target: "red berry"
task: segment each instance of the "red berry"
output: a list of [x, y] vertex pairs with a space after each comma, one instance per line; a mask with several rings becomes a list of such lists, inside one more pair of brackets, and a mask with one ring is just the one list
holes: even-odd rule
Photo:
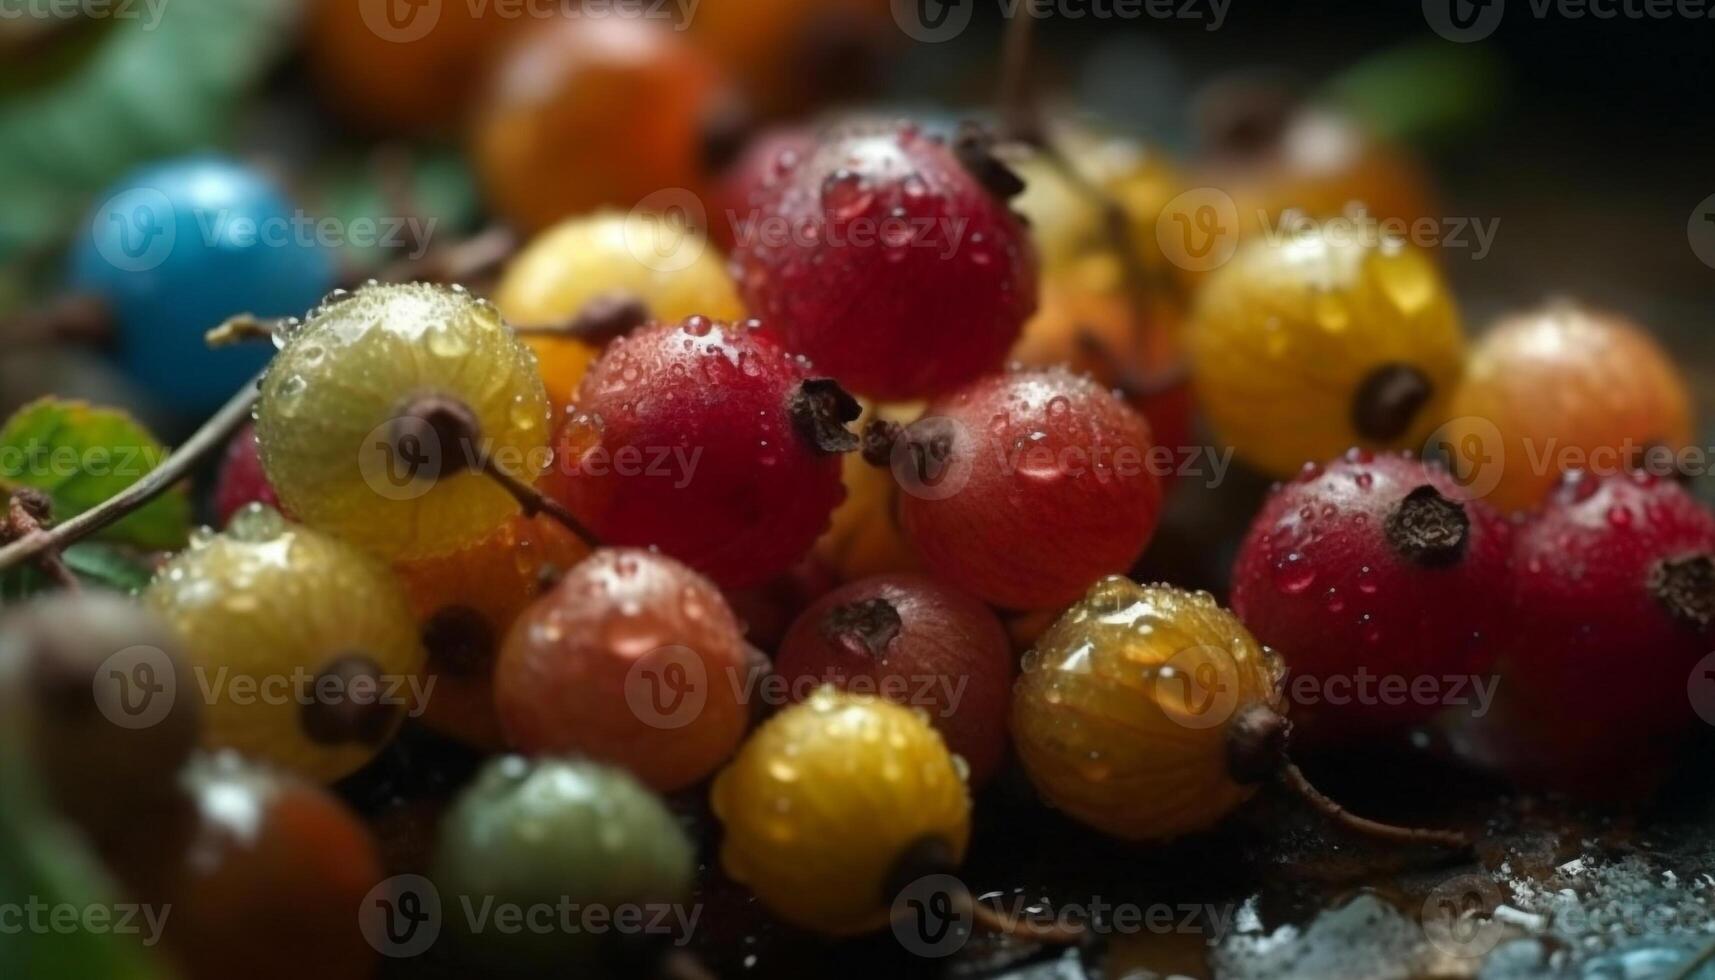
[[1512, 527], [1501, 514], [1481, 501], [1469, 499], [1445, 470], [1405, 455], [1354, 450], [1328, 466], [1309, 465], [1297, 480], [1277, 488], [1254, 520], [1238, 555], [1232, 586], [1232, 607], [1257, 638], [1278, 652], [1294, 674], [1317, 678], [1317, 699], [1302, 712], [1328, 728], [1351, 731], [1412, 724], [1430, 718], [1454, 693], [1449, 676], [1469, 677], [1492, 669], [1510, 619], [1508, 600]]
[[519, 616], [503, 645], [495, 675], [496, 705], [508, 740], [531, 753], [574, 753], [627, 768], [641, 780], [662, 792], [686, 787], [710, 773], [736, 748], [749, 719], [742, 700], [752, 663], [735, 617], [713, 585], [676, 561], [648, 551], [605, 548], [570, 570], [554, 588]]
[[760, 584], [786, 571], [809, 551], [842, 498], [840, 453], [856, 447], [856, 439], [843, 425], [858, 415], [858, 405], [829, 379], [811, 377], [805, 360], [789, 355], [760, 331], [755, 321], [732, 327], [695, 316], [678, 325], [651, 325], [613, 343], [589, 371], [555, 442], [556, 463], [542, 487], [572, 510], [605, 544], [657, 547], [732, 589]]
[[1687, 693], [1693, 667], [1713, 649], [1711, 624], [1715, 619], [1715, 518], [1677, 483], [1646, 474], [1595, 476], [1576, 472], [1568, 476], [1520, 531], [1514, 555], [1518, 611], [1518, 639], [1509, 652], [1508, 684], [1536, 713], [1552, 713], [1563, 725], [1629, 744], [1682, 732], [1694, 719]]
[[260, 503], [279, 510], [278, 498], [262, 467], [253, 424], [246, 424], [233, 438], [227, 448], [220, 468], [214, 495], [214, 505], [219, 526], [224, 527], [235, 512], [252, 503]]
[[960, 152], [909, 125], [855, 126], [837, 131], [758, 196], [758, 222], [741, 235], [732, 262], [746, 306], [795, 349], [860, 394], [888, 401], [942, 393], [998, 368], [1036, 305], [1036, 261], [1026, 233], [1005, 200], [1023, 185], [981, 149], [980, 141], [960, 139]]
[[973, 786], [983, 783], [998, 769], [1004, 755], [1013, 663], [1007, 635], [994, 614], [983, 603], [920, 576], [904, 574], [866, 578], [829, 593], [804, 613], [788, 632], [775, 663], [775, 672], [785, 679], [795, 701], [805, 699], [824, 682], [855, 693], [878, 695], [925, 711], [952, 751], [965, 758]]
[[763, 131], [746, 144], [735, 161], [724, 169], [714, 188], [716, 212], [710, 216], [709, 238], [728, 252], [754, 228], [762, 227], [753, 224], [761, 215], [759, 208], [762, 196], [816, 149], [815, 137], [809, 130], [796, 127], [780, 127]]
[[990, 376], [929, 404], [921, 420], [899, 432], [888, 452], [900, 489], [898, 510], [901, 528], [929, 570], [941, 579], [1000, 607], [1021, 610], [1060, 608], [1076, 600], [1100, 577], [1127, 571], [1143, 552], [1156, 527], [1162, 490], [1152, 467], [1153, 448], [1149, 424], [1134, 409], [1089, 379], [1057, 368], [1020, 370]]

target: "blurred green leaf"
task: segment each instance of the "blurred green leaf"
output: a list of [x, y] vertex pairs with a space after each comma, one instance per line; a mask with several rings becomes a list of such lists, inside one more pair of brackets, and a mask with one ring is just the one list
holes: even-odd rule
[[1504, 72], [1498, 58], [1481, 45], [1455, 45], [1434, 41], [1401, 46], [1373, 55], [1336, 76], [1325, 87], [1318, 101], [1331, 102], [1359, 119], [1380, 136], [1399, 142], [1420, 143], [1442, 140], [1487, 125], [1503, 103]]
[[[165, 458], [167, 452], [142, 426], [121, 411], [49, 397], [24, 406], [0, 428], [0, 478], [10, 489], [25, 485], [45, 491], [52, 499], [54, 520], [65, 520], [99, 504], [137, 481]], [[183, 489], [175, 487], [100, 533], [100, 537], [151, 549], [175, 549], [185, 542], [190, 526], [190, 504]]]
[[[379, 237], [408, 240], [410, 230], [399, 227], [399, 221], [415, 219], [421, 232], [431, 240], [446, 243], [461, 237], [476, 220], [480, 206], [475, 179], [463, 154], [453, 148], [413, 147], [405, 175], [409, 198], [407, 202], [394, 201], [384, 190], [380, 170], [366, 157], [345, 158], [319, 174], [314, 192], [317, 213], [339, 220], [344, 228], [356, 230], [371, 222]], [[405, 256], [385, 242], [371, 243], [359, 242], [355, 231], [342, 251], [342, 260], [359, 269], [372, 269]], [[401, 203], [408, 204], [415, 214], [400, 214]]]
[[[143, 556], [123, 546], [97, 541], [83, 541], [63, 550], [61, 556], [65, 564], [84, 585], [133, 594], [148, 585], [153, 573], [151, 566]], [[0, 604], [15, 603], [41, 592], [59, 588], [58, 582], [34, 563], [26, 563], [0, 573]]]
[[0, 262], [62, 237], [88, 205], [88, 197], [140, 162], [219, 145], [244, 94], [267, 71], [292, 38], [298, 0], [173, 0], [126, 6], [133, 16], [114, 18], [73, 68], [52, 85], [26, 84], [24, 62], [0, 58], [0, 97], [0, 214]]

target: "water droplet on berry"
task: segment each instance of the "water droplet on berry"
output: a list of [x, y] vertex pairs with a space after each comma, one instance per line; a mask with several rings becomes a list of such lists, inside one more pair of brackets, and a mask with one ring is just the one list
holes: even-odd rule
[[1274, 565], [1274, 580], [1277, 588], [1285, 594], [1301, 594], [1315, 582], [1316, 571], [1300, 552], [1291, 552]]
[[820, 193], [823, 207], [835, 220], [847, 220], [860, 216], [872, 203], [874, 196], [862, 175], [854, 171], [841, 169], [831, 174], [823, 181]]

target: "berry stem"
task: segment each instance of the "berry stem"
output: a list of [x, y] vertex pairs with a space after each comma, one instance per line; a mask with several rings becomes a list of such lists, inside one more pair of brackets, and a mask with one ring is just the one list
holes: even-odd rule
[[262, 340], [273, 342], [287, 324], [288, 318], [260, 318], [248, 312], [230, 317], [219, 325], [205, 333], [205, 342], [211, 349]]
[[1051, 138], [1039, 105], [1030, 89], [1029, 80], [1036, 17], [1035, 0], [1028, 0], [1009, 23], [1003, 40], [1002, 75], [998, 98], [1002, 137], [1032, 146], [1072, 189], [1100, 211], [1109, 242], [1120, 261], [1132, 320], [1134, 347], [1141, 350], [1150, 325], [1148, 283], [1151, 278], [1132, 238], [1128, 212], [1115, 197], [1084, 174]]
[[627, 292], [612, 292], [593, 297], [569, 319], [555, 324], [514, 326], [514, 333], [522, 337], [540, 337], [574, 339], [599, 348], [623, 336], [652, 319], [650, 311], [640, 298]]
[[[6, 539], [13, 540], [33, 534], [40, 534], [51, 517], [51, 500], [43, 491], [25, 486], [14, 491], [8, 504]], [[66, 591], [74, 593], [82, 591], [81, 583], [64, 562], [59, 550], [56, 546], [46, 550], [36, 557], [37, 564], [60, 584]]]
[[1407, 844], [1427, 844], [1463, 851], [1470, 849], [1473, 845], [1467, 836], [1459, 832], [1404, 827], [1375, 821], [1354, 815], [1319, 791], [1311, 784], [1298, 766], [1285, 760], [1278, 771], [1281, 783], [1334, 823], [1359, 834], [1394, 843]]
[[545, 513], [563, 525], [592, 549], [601, 548], [602, 542], [565, 507], [536, 488], [503, 469], [490, 457], [484, 457], [479, 470], [504, 489], [516, 500], [527, 517]]
[[155, 498], [188, 475], [192, 468], [206, 455], [221, 448], [249, 418], [260, 393], [261, 374], [249, 382], [187, 440], [156, 467], [128, 487], [94, 507], [52, 527], [28, 533], [0, 549], [0, 570], [65, 547], [109, 526]]
[[955, 918], [968, 918], [973, 927], [1023, 941], [1049, 945], [1070, 945], [1082, 942], [1088, 933], [1082, 925], [1058, 921], [1045, 923], [1006, 915], [978, 901], [967, 885], [953, 873], [958, 869], [950, 847], [941, 837], [930, 836], [920, 839], [906, 849], [887, 876], [882, 899], [897, 909], [897, 897], [924, 877], [934, 876], [946, 877], [957, 884], [949, 896], [955, 907]]
[[415, 258], [408, 258], [384, 267], [378, 274], [353, 274], [345, 281], [348, 287], [359, 286], [371, 279], [387, 282], [413, 282], [422, 281], [470, 283], [491, 274], [515, 254], [521, 246], [520, 238], [511, 230], [500, 226], [491, 226], [469, 238], [444, 248], [435, 247]]

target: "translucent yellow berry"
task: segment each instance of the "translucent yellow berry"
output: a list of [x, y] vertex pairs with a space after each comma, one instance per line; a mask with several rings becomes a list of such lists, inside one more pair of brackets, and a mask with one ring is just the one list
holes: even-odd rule
[[713, 784], [713, 810], [725, 827], [722, 864], [733, 878], [749, 886], [776, 915], [799, 926], [832, 935], [858, 934], [885, 926], [893, 896], [885, 892], [902, 856], [929, 841], [938, 842], [954, 862], [962, 858], [968, 841], [970, 804], [961, 766], [920, 712], [872, 697], [845, 694], [826, 686], [802, 703], [785, 710], [758, 730]]
[[[507, 328], [494, 306], [455, 287], [371, 284], [350, 295], [335, 294], [291, 334], [264, 378], [255, 429], [264, 467], [286, 511], [305, 523], [394, 560], [445, 553], [480, 540], [519, 510], [512, 496], [473, 466], [484, 458], [528, 483], [547, 462], [548, 409], [534, 357]], [[424, 399], [441, 399], [466, 408], [479, 433], [475, 446], [462, 445], [405, 416]]]
[[[591, 301], [606, 297], [626, 297], [638, 300], [652, 319], [676, 322], [697, 314], [724, 322], [743, 320], [743, 309], [719, 252], [696, 230], [685, 228], [660, 215], [604, 211], [566, 221], [540, 234], [512, 261], [497, 288], [494, 299], [510, 323], [541, 327], [563, 323], [581, 313]], [[531, 335], [525, 338], [541, 359], [541, 372], [553, 403], [568, 405], [586, 369], [600, 350], [578, 340]]]
[[1046, 801], [1079, 820], [1118, 838], [1161, 841], [1209, 828], [1255, 793], [1256, 783], [1236, 780], [1232, 764], [1233, 731], [1252, 707], [1266, 708], [1277, 719], [1285, 708], [1278, 689], [1282, 666], [1234, 617], [1205, 594], [1111, 577], [1094, 586], [1085, 598], [1065, 612], [1026, 655], [1014, 691], [1012, 734], [1023, 767]]
[[1424, 253], [1397, 239], [1336, 231], [1336, 225], [1324, 225], [1275, 239], [1257, 238], [1242, 246], [1231, 261], [1211, 275], [1199, 295], [1187, 341], [1197, 396], [1220, 440], [1253, 465], [1275, 476], [1289, 476], [1304, 464], [1332, 459], [1349, 447], [1416, 448], [1445, 417], [1445, 408], [1460, 375], [1464, 343], [1457, 311], [1440, 272]]
[[[814, 553], [844, 582], [874, 575], [920, 569], [920, 562], [898, 526], [895, 509], [895, 495], [899, 484], [891, 467], [872, 466], [858, 453], [849, 453], [842, 459], [842, 479], [848, 495], [831, 516], [828, 529], [817, 542]], [[853, 427], [857, 431], [877, 419], [908, 425], [922, 414], [923, 403], [871, 405]]]
[[237, 515], [223, 534], [203, 534], [164, 567], [144, 593], [145, 601], [163, 616], [181, 638], [194, 685], [181, 680], [174, 696], [204, 698], [202, 742], [208, 748], [228, 748], [319, 780], [330, 781], [354, 771], [374, 756], [414, 705], [415, 680], [425, 664], [416, 624], [403, 592], [390, 570], [367, 554], [333, 538], [286, 521], [277, 512], [255, 505]]

